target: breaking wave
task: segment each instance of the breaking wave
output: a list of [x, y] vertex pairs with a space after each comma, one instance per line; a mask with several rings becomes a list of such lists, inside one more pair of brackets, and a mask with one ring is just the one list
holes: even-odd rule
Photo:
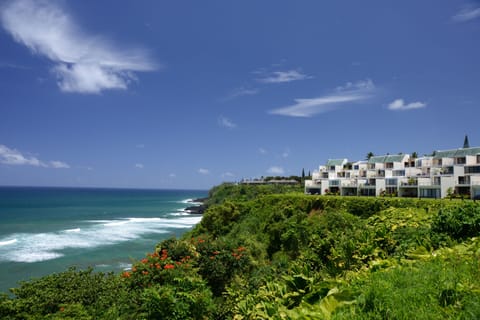
[[39, 233], [19, 233], [11, 234], [0, 240], [0, 261], [6, 261], [30, 263], [54, 259], [61, 257], [65, 255], [64, 250], [71, 249], [92, 248], [110, 245], [131, 240], [138, 239], [148, 234], [163, 234], [171, 232], [174, 229], [183, 229], [190, 228], [201, 220], [201, 216], [186, 216], [183, 215], [172, 218], [132, 218], [105, 220], [94, 220], [86, 221], [79, 227], [51, 232]]

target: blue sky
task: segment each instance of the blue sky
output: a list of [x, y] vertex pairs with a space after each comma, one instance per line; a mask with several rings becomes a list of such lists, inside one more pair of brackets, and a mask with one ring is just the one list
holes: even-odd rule
[[437, 150], [461, 147], [466, 133], [472, 146], [480, 146], [480, 2], [464, 0], [399, 1], [293, 1], [92, 1], [20, 1], [0, 1], [0, 185], [67, 186], [157, 188], [208, 188], [221, 182], [271, 175], [299, 175], [302, 169], [313, 170], [330, 158], [364, 159], [368, 151], [376, 154], [416, 152], [421, 155]]

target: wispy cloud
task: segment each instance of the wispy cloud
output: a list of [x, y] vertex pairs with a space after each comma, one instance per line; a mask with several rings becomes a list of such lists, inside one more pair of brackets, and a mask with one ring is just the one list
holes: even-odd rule
[[282, 158], [288, 158], [290, 154], [290, 149], [288, 148], [286, 149], [285, 150], [282, 154], [281, 153]]
[[143, 169], [144, 167], [145, 166], [141, 163], [136, 163], [135, 166], [135, 168], [139, 169]]
[[232, 129], [237, 127], [238, 126], [229, 119], [223, 116], [220, 116], [218, 119], [218, 124], [222, 127], [223, 127], [227, 128]]
[[243, 96], [255, 95], [259, 93], [261, 91], [257, 88], [243, 87], [239, 87], [234, 89], [227, 95], [227, 97], [223, 100], [230, 100]]
[[354, 83], [349, 82], [343, 86], [340, 86], [336, 88], [335, 92], [318, 97], [302, 99], [295, 99], [295, 104], [280, 108], [271, 110], [269, 113], [279, 115], [295, 117], [312, 117], [313, 115], [331, 111], [338, 108], [347, 102], [358, 102], [372, 97], [375, 90], [375, 86], [372, 80], [368, 79]]
[[469, 7], [463, 9], [457, 13], [457, 14], [452, 17], [452, 20], [456, 22], [464, 22], [475, 19], [480, 17], [480, 7]]
[[25, 66], [20, 65], [12, 63], [4, 62], [0, 62], [0, 69], [6, 68], [7, 69], [13, 69], [28, 70], [29, 68]]
[[200, 168], [199, 170], [198, 168], [198, 173], [203, 175], [207, 175], [211, 173], [210, 172], [209, 170], [204, 168]]
[[258, 150], [259, 153], [263, 155], [265, 155], [269, 152], [265, 149], [260, 147]]
[[143, 144], [138, 144], [134, 147], [141, 149], [145, 148], [145, 145]]
[[133, 72], [154, 70], [156, 66], [149, 58], [147, 52], [139, 48], [125, 49], [115, 46], [105, 39], [82, 32], [71, 16], [53, 2], [25, 0], [10, 1], [0, 9], [0, 16], [4, 29], [12, 35], [15, 41], [26, 46], [34, 53], [49, 58], [54, 64], [52, 71], [56, 76], [60, 89], [65, 92], [88, 93], [97, 93], [109, 89], [126, 89], [131, 82], [137, 80]]
[[313, 78], [313, 76], [308, 76], [310, 75], [305, 74], [298, 70], [289, 70], [285, 71], [275, 71], [265, 75], [261, 78], [257, 78], [257, 81], [263, 83], [282, 83], [295, 81], [309, 79]]
[[408, 110], [424, 108], [428, 104], [421, 102], [413, 102], [406, 104], [405, 103], [403, 99], [396, 99], [388, 105], [388, 109], [390, 110], [397, 111], [404, 111]]
[[235, 177], [235, 174], [234, 174], [230, 172], [226, 172], [222, 174], [221, 177], [224, 178], [231, 178]]
[[50, 161], [49, 164], [51, 168], [70, 168], [70, 166], [64, 162], [60, 161]]
[[0, 145], [0, 163], [8, 165], [25, 165], [38, 167], [53, 168], [71, 168], [67, 163], [60, 161], [52, 161], [46, 162], [42, 161], [35, 157], [31, 156], [27, 156], [23, 154], [19, 151], [15, 149], [11, 149], [4, 145]]
[[286, 172], [285, 171], [282, 167], [278, 166], [271, 166], [267, 171], [268, 174], [277, 175], [282, 175]]

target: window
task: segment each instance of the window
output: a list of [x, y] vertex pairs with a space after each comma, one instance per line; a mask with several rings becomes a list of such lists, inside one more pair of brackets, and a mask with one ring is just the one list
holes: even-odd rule
[[386, 185], [391, 186], [396, 186], [397, 184], [397, 179], [395, 178], [388, 178], [390, 179], [386, 179]]
[[465, 174], [473, 174], [480, 173], [480, 166], [467, 166], [463, 169], [465, 170]]
[[338, 180], [330, 180], [329, 185], [332, 186], [338, 186], [340, 185], [340, 181]]
[[393, 169], [394, 165], [394, 164], [390, 162], [391, 163], [386, 163], [386, 168], [389, 169]]
[[458, 164], [465, 164], [466, 162], [466, 157], [458, 157], [456, 158], [455, 159], [455, 163]]
[[480, 163], [480, 155], [478, 155], [476, 156], [477, 162], [479, 165]]
[[[359, 170], [359, 165], [354, 165], [353, 169], [354, 167], [354, 170]], [[479, 157], [479, 159], [480, 159], [480, 158]]]
[[394, 170], [393, 172], [393, 176], [405, 176], [405, 170]]

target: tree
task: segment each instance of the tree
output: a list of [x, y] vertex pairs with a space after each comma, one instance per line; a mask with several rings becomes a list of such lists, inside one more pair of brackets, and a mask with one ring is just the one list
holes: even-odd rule
[[302, 182], [305, 178], [305, 172], [303, 167], [302, 170]]
[[466, 134], [464, 140], [463, 148], [470, 148], [469, 143], [468, 137]]
[[368, 152], [367, 156], [366, 157], [367, 161], [368, 160], [375, 155], [371, 152]]
[[417, 152], [413, 152], [411, 155], [411, 158], [415, 158], [414, 159], [418, 158], [418, 156]]

